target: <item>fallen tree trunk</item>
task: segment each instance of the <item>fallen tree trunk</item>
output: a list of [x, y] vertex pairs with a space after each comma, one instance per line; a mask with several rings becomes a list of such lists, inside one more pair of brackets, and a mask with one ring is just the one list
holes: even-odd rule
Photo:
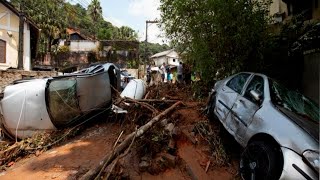
[[147, 131], [164, 116], [166, 115], [179, 105], [183, 103], [180, 101], [178, 101], [170, 107], [156, 116], [147, 123], [139, 128], [137, 131], [132, 133], [128, 135], [122, 143], [114, 149], [111, 153], [104, 157], [102, 161], [97, 165], [90, 170], [84, 175], [79, 179], [84, 180], [89, 180], [94, 178], [100, 171], [103, 167], [108, 165], [126, 149], [127, 149], [131, 142], [134, 137], [138, 138], [139, 137], [141, 136]]
[[[163, 99], [165, 100], [155, 99], [134, 99], [135, 101], [142, 102], [147, 102], [162, 103], [171, 103], [169, 102], [174, 103], [180, 101], [178, 100], [167, 100]], [[125, 101], [128, 100], [132, 100], [132, 99], [127, 97], [126, 96]]]

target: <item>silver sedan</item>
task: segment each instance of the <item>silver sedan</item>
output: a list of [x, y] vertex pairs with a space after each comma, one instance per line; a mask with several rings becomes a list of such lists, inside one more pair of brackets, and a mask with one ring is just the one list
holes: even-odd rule
[[282, 85], [262, 74], [244, 72], [232, 76], [217, 82], [211, 92], [207, 110], [210, 117], [214, 119], [219, 119], [225, 128], [235, 139], [241, 146], [245, 147], [240, 160], [240, 172], [243, 179], [318, 179], [319, 173], [319, 106], [306, 97], [299, 93], [288, 89]]

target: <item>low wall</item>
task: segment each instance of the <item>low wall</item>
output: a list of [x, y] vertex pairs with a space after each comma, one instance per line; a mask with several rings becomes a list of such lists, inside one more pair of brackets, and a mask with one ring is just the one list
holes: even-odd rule
[[130, 75], [136, 77], [134, 78], [139, 78], [139, 74], [138, 69], [125, 69], [127, 70], [129, 74], [132, 74]]
[[53, 71], [32, 71], [14, 70], [6, 70], [4, 71], [0, 70], [0, 93], [3, 92], [4, 88], [11, 83], [16, 80], [27, 78], [41, 78], [48, 77], [57, 76], [57, 72]]

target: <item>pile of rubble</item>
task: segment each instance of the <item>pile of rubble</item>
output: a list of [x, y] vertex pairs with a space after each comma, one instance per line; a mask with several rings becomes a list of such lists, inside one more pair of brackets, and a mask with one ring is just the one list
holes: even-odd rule
[[[125, 97], [121, 97], [119, 92], [112, 98], [114, 113], [104, 115], [108, 122], [117, 122], [121, 124], [122, 130], [115, 142], [111, 152], [107, 152], [101, 162], [87, 172], [81, 175], [81, 179], [105, 178], [118, 179], [128, 179], [130, 172], [129, 170], [133, 160], [139, 173], [148, 173], [152, 175], [156, 175], [170, 169], [178, 168], [183, 169], [191, 176], [195, 176], [191, 167], [186, 166], [186, 161], [179, 156], [178, 147], [178, 143], [186, 140], [195, 145], [200, 144], [205, 144], [210, 146], [205, 155], [211, 158], [205, 162], [203, 168], [206, 172], [213, 165], [223, 166], [229, 163], [229, 159], [218, 136], [219, 130], [211, 127], [205, 116], [193, 123], [189, 124], [182, 117], [180, 110], [185, 109], [196, 109], [200, 111], [204, 103], [185, 104], [185, 102], [192, 100], [191, 91], [191, 87], [183, 86], [179, 86], [172, 84], [161, 84], [163, 85], [149, 86], [143, 99], [134, 99]], [[37, 155], [68, 138], [79, 135], [82, 130], [88, 127], [88, 123], [100, 123], [102, 122], [93, 121], [70, 128], [66, 128], [59, 131], [42, 133], [37, 134], [30, 138], [1, 146], [0, 157], [0, 164], [4, 169], [12, 163], [25, 156], [31, 154]]]

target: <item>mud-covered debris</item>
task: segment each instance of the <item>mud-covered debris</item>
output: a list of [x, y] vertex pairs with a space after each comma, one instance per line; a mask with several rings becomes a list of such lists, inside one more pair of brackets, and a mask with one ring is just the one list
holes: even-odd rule
[[172, 123], [170, 123], [166, 125], [165, 129], [169, 134], [170, 135], [174, 134], [173, 133], [174, 128], [174, 124]]
[[139, 164], [139, 168], [140, 172], [144, 172], [147, 171], [148, 167], [149, 169], [150, 163], [146, 161], [141, 161]]
[[197, 141], [195, 137], [190, 134], [187, 130], [182, 130], [182, 132], [189, 141], [193, 144], [197, 144]]
[[168, 146], [168, 150], [167, 148], [168, 153], [173, 154], [175, 153], [176, 149], [176, 142], [172, 137], [169, 141]]
[[168, 153], [161, 153], [161, 157], [165, 160], [167, 165], [169, 166], [167, 167], [174, 167], [176, 165], [177, 157], [172, 155]]

